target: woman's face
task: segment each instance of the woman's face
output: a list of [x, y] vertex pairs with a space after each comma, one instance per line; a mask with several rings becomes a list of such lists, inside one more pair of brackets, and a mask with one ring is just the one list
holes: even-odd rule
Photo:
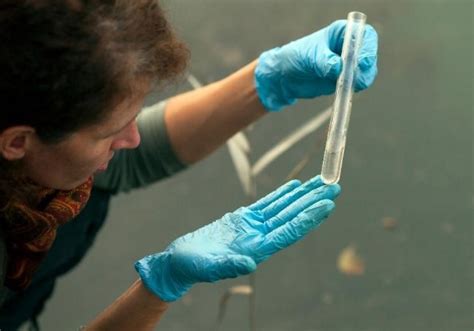
[[44, 144], [34, 135], [23, 159], [23, 163], [25, 174], [36, 183], [42, 186], [57, 189], [67, 190], [75, 188], [87, 180], [90, 176], [99, 171], [104, 171], [115, 152], [120, 149], [134, 149], [141, 143], [136, 121], [136, 118], [142, 106], [144, 98], [137, 98], [134, 100], [123, 103], [116, 108], [104, 122], [83, 128], [71, 135], [60, 143], [54, 144]]

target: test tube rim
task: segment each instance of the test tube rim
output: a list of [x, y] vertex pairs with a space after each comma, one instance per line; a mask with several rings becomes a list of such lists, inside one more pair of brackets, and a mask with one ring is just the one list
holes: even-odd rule
[[357, 22], [364, 21], [365, 23], [367, 16], [367, 15], [361, 12], [355, 11], [348, 13], [348, 20], [357, 21]]

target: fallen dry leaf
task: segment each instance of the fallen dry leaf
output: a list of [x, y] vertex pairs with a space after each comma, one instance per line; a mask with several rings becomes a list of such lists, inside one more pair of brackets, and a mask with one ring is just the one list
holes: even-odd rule
[[382, 218], [382, 221], [384, 229], [389, 230], [393, 230], [397, 228], [398, 224], [398, 220], [392, 217], [386, 217]]
[[365, 264], [361, 257], [358, 255], [354, 246], [350, 245], [342, 250], [338, 258], [337, 265], [340, 272], [347, 275], [352, 276], [359, 276], [364, 274], [365, 270]]

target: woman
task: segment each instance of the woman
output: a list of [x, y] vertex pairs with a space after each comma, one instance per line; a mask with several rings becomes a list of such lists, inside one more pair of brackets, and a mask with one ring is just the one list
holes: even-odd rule
[[[207, 156], [236, 132], [271, 111], [280, 110], [302, 98], [310, 98], [333, 93], [342, 64], [340, 59], [345, 21], [338, 21], [321, 30], [287, 45], [264, 52], [258, 59], [227, 78], [198, 90], [177, 96], [156, 107], [140, 112], [145, 96], [150, 90], [179, 76], [186, 66], [188, 50], [174, 35], [157, 0], [0, 0], [0, 95], [4, 101], [0, 117], [0, 204], [1, 208], [0, 273], [2, 278], [0, 330], [14, 330], [27, 320], [35, 321], [53, 290], [56, 278], [77, 264], [90, 246], [106, 216], [109, 198], [115, 193], [141, 187], [173, 174]], [[320, 224], [331, 212], [340, 189], [338, 185], [324, 185], [317, 177], [303, 184], [298, 181], [289, 182], [250, 206], [242, 207], [203, 227], [172, 242], [165, 251], [142, 258], [134, 264], [140, 278], [110, 306], [84, 329], [89, 330], [152, 330], [171, 302], [177, 300], [197, 282], [210, 282], [251, 273], [262, 262], [278, 251], [294, 243]], [[377, 33], [368, 25], [359, 61], [356, 89], [361, 90], [370, 86], [376, 77]]]

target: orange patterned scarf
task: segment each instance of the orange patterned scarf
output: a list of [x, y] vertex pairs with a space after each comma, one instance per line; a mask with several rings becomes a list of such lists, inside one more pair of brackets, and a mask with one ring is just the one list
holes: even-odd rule
[[5, 282], [6, 286], [13, 290], [22, 290], [29, 286], [34, 273], [38, 268], [55, 240], [57, 228], [72, 219], [79, 214], [88, 201], [92, 187], [92, 177], [75, 189], [67, 191], [38, 188], [35, 198], [37, 204], [33, 207], [25, 203], [12, 203], [1, 210], [2, 225], [4, 230], [8, 257], [8, 264]]

